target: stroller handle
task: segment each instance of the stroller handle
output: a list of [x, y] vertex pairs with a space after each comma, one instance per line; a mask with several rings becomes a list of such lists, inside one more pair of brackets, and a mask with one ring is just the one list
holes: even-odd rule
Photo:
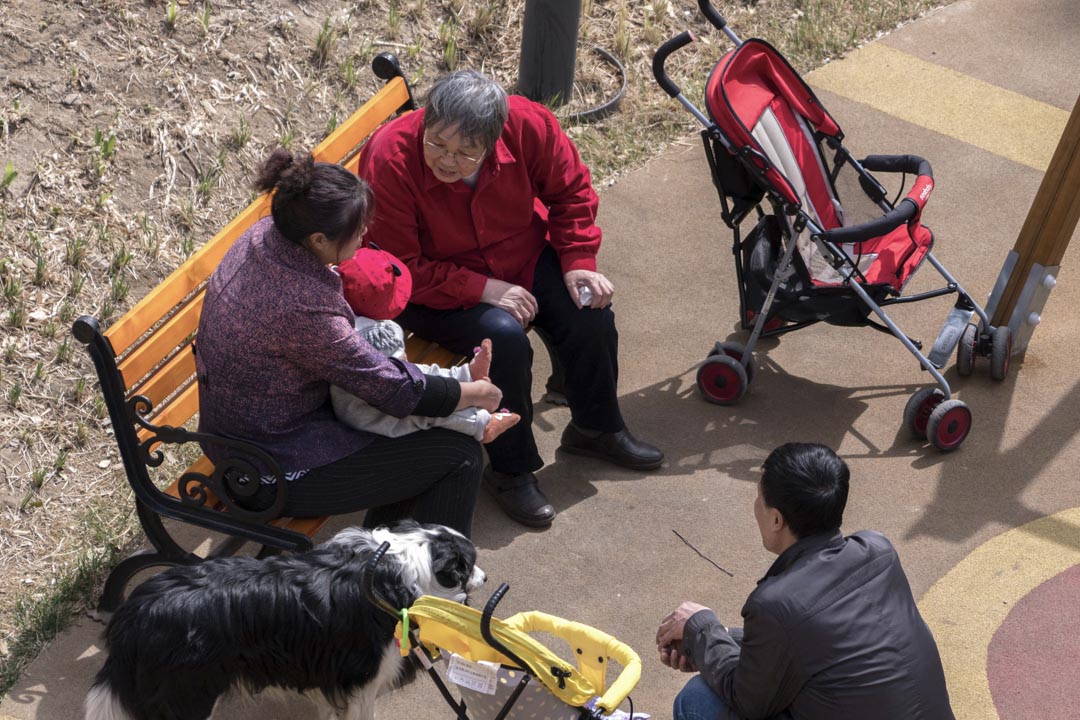
[[874, 172], [900, 172], [933, 178], [932, 168], [929, 162], [921, 157], [913, 155], [871, 155], [861, 161], [861, 165], [867, 170]]
[[819, 238], [838, 244], [863, 242], [886, 234], [903, 225], [911, 222], [919, 213], [921, 209], [914, 199], [906, 197], [898, 203], [895, 209], [876, 219], [858, 225], [838, 228], [821, 233]]
[[393, 607], [384, 599], [378, 595], [374, 588], [375, 569], [390, 548], [390, 543], [385, 541], [380, 546], [371, 556], [361, 569], [361, 585], [369, 602], [394, 617], [399, 617], [400, 610]]
[[504, 581], [492, 595], [485, 606], [481, 616], [480, 627], [482, 637], [489, 645], [517, 664], [520, 669], [528, 671], [529, 666], [517, 655], [496, 638], [491, 631], [491, 620], [495, 609], [509, 589], [509, 585]]
[[653, 73], [657, 82], [670, 97], [675, 98], [681, 95], [681, 90], [670, 78], [666, 73], [664, 65], [669, 55], [694, 41], [694, 35], [689, 31], [685, 31], [664, 43], [655, 53], [652, 64]]
[[698, 5], [701, 12], [710, 23], [719, 30], [723, 31], [727, 24], [725, 18], [714, 8], [709, 0], [698, 0]]

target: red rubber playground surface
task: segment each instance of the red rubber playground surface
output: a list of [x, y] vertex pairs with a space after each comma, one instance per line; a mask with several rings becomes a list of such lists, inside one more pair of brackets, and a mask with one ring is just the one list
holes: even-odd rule
[[1075, 612], [1080, 594], [1080, 565], [1076, 565], [1035, 588], [1012, 609], [991, 640], [987, 662], [987, 675], [991, 693], [1000, 717], [1016, 720], [1040, 720], [1080, 713], [1080, 684], [1077, 680], [1080, 667], [1080, 613]]

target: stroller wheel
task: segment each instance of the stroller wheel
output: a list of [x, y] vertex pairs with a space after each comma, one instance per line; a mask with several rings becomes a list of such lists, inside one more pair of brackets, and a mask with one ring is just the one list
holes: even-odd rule
[[921, 389], [912, 395], [905, 407], [903, 418], [904, 426], [908, 428], [914, 438], [923, 439], [927, 438], [927, 429], [929, 418], [936, 407], [944, 401], [944, 394], [936, 387]]
[[745, 394], [748, 384], [747, 375], [745, 370], [739, 361], [725, 354], [719, 354], [707, 358], [698, 369], [697, 376], [697, 384], [700, 391], [707, 401], [722, 405], [731, 405], [737, 403]]
[[1012, 332], [1008, 326], [998, 326], [993, 328], [991, 337], [992, 341], [991, 350], [991, 375], [994, 380], [1002, 381], [1007, 377], [1009, 368], [1012, 345]]
[[957, 371], [960, 376], [969, 376], [973, 373], [977, 354], [979, 333], [977, 324], [968, 324], [961, 335], [957, 348]]
[[[709, 353], [707, 357], [712, 357], [720, 355], [726, 355], [741, 363], [746, 351], [744, 345], [736, 342], [717, 342]], [[749, 362], [745, 367], [748, 384], [752, 383], [756, 369], [756, 364], [752, 356]]]
[[971, 429], [972, 421], [972, 413], [966, 404], [959, 400], [951, 399], [942, 402], [935, 407], [931, 413], [927, 423], [927, 438], [938, 450], [949, 451], [956, 449], [966, 438]]

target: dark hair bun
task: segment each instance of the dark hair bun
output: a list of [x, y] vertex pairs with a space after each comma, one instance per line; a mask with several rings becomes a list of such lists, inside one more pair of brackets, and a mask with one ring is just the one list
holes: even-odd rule
[[257, 190], [267, 192], [276, 189], [279, 196], [288, 197], [302, 196], [310, 189], [314, 164], [313, 158], [307, 153], [301, 153], [295, 156], [282, 148], [276, 148], [260, 167], [254, 185]]

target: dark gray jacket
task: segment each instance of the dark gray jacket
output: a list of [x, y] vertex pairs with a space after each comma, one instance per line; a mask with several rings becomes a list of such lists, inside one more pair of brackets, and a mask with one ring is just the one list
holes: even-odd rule
[[692, 616], [686, 624], [682, 650], [693, 659], [709, 686], [741, 717], [750, 720], [781, 714], [799, 720], [953, 720], [940, 657], [934, 639], [920, 615], [895, 550], [882, 534], [863, 530], [845, 538], [837, 531], [803, 538], [779, 556], [742, 608], [744, 634], [741, 648], [711, 611], [703, 610]]

